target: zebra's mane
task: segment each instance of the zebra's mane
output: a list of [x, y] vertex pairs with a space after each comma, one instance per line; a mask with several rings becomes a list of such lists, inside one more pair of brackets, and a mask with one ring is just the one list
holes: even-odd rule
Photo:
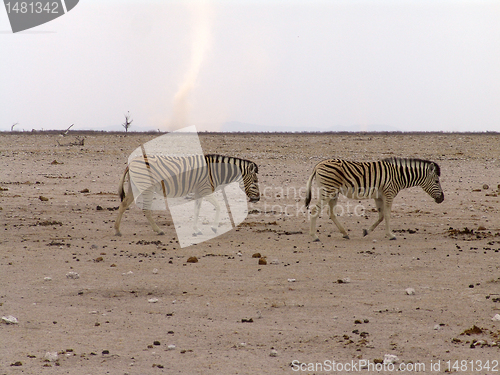
[[405, 158], [389, 157], [391, 158], [386, 158], [381, 161], [393, 163], [399, 165], [411, 165], [412, 163], [433, 164], [435, 165], [437, 175], [440, 176], [440, 168], [438, 164], [432, 161], [422, 159], [414, 158]]
[[229, 162], [234, 161], [238, 161], [246, 165], [251, 164], [255, 165], [255, 173], [258, 173], [258, 165], [255, 163], [249, 160], [235, 157], [217, 154], [208, 154], [204, 156], [207, 157], [215, 159], [213, 160], [219, 161], [228, 160]]

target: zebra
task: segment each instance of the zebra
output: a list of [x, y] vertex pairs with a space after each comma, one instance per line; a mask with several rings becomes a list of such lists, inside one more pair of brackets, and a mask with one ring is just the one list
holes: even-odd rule
[[[134, 200], [133, 187], [143, 195], [143, 211], [154, 232], [160, 235], [165, 234], [156, 224], [151, 215], [151, 207], [154, 191], [160, 191], [166, 197], [171, 198], [184, 197], [190, 194], [194, 194], [195, 204], [194, 235], [202, 234], [196, 225], [203, 197], [217, 209], [212, 229], [216, 233], [219, 219], [220, 207], [216, 199], [212, 194], [216, 189], [233, 182], [239, 182], [240, 187], [246, 194], [250, 202], [256, 202], [260, 200], [260, 195], [257, 176], [258, 170], [258, 165], [251, 161], [234, 157], [212, 154], [208, 155], [174, 156], [145, 156], [132, 159], [120, 179], [118, 193], [121, 200], [115, 225], [115, 235], [121, 236], [120, 225], [123, 214]], [[125, 193], [125, 180], [128, 174], [128, 184], [127, 193]]]
[[340, 192], [348, 198], [359, 199], [374, 198], [379, 215], [377, 221], [367, 230], [363, 228], [363, 237], [371, 232], [385, 219], [386, 235], [393, 241], [397, 237], [390, 231], [390, 216], [393, 200], [400, 190], [415, 186], [419, 186], [434, 199], [437, 204], [444, 201], [444, 194], [440, 185], [440, 168], [438, 164], [431, 161], [412, 158], [387, 158], [380, 161], [372, 162], [355, 162], [338, 159], [332, 159], [321, 161], [315, 166], [307, 184], [307, 189], [305, 205], [308, 209], [311, 199], [311, 188], [312, 182], [315, 177], [320, 191], [320, 201], [311, 209], [310, 228], [310, 234], [314, 241], [319, 241], [315, 228], [317, 219], [324, 206], [328, 203], [330, 217], [342, 234], [344, 239], [350, 239], [347, 233], [333, 212]]

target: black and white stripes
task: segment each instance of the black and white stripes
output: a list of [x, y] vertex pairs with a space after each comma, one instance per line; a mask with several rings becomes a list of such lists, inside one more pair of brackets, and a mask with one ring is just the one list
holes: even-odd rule
[[[155, 190], [167, 198], [185, 197], [189, 194], [193, 194], [196, 200], [195, 211], [194, 233], [198, 235], [197, 220], [201, 201], [203, 197], [213, 204], [216, 209], [216, 215], [212, 230], [217, 231], [220, 206], [211, 194], [218, 189], [233, 182], [238, 182], [250, 201], [254, 202], [260, 199], [257, 177], [258, 168], [256, 164], [250, 161], [233, 157], [217, 155], [163, 156], [156, 155], [152, 156], [143, 155], [130, 161], [122, 176], [119, 186], [119, 195], [122, 201], [119, 208], [118, 216], [115, 223], [116, 235], [121, 235], [119, 228], [123, 213], [139, 195], [142, 199], [143, 210], [154, 231], [159, 234], [163, 234], [154, 221], [151, 215], [151, 207]], [[125, 194], [125, 180], [128, 175], [128, 190]]]
[[358, 199], [374, 198], [379, 214], [379, 218], [369, 229], [363, 231], [365, 236], [375, 229], [381, 221], [385, 219], [386, 225], [386, 235], [391, 239], [395, 239], [395, 235], [390, 230], [390, 214], [393, 200], [400, 190], [415, 186], [421, 186], [438, 204], [444, 200], [444, 195], [439, 182], [440, 168], [436, 163], [430, 161], [417, 159], [389, 158], [375, 162], [355, 162], [338, 159], [324, 160], [316, 165], [307, 183], [306, 207], [309, 207], [311, 199], [311, 187], [313, 179], [316, 178], [320, 193], [320, 200], [311, 210], [310, 234], [315, 241], [319, 240], [316, 234], [316, 220], [324, 206], [328, 203], [330, 210], [330, 217], [342, 233], [344, 238], [349, 238], [347, 233], [334, 214], [333, 210], [337, 202], [339, 193], [349, 198]]

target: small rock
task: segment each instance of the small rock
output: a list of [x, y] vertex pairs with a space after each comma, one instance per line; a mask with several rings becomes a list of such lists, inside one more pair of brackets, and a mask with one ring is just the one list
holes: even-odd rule
[[500, 314], [495, 314], [495, 315], [492, 319], [492, 321], [500, 321]]
[[156, 340], [152, 343], [154, 344], [152, 345], [159, 346], [161, 345], [160, 341]]
[[84, 189], [79, 192], [84, 193], [88, 193], [91, 191], [87, 188]]
[[269, 355], [272, 357], [276, 357], [278, 356], [278, 352], [274, 349], [271, 350]]
[[261, 257], [262, 258], [259, 258], [258, 264], [261, 265], [267, 265], [267, 260], [265, 258]]
[[132, 275], [133, 273], [133, 271], [129, 271], [125, 273], [123, 273], [121, 274], [125, 276], [128, 275]]
[[482, 190], [486, 190], [489, 189], [489, 185], [485, 184], [484, 183], [482, 187], [484, 189]]
[[438, 324], [434, 325], [433, 329], [436, 330], [440, 330], [441, 328], [442, 327]]
[[270, 263], [270, 264], [275, 265], [279, 265], [280, 263], [278, 259], [273, 259]]
[[154, 268], [152, 272], [154, 274], [158, 274], [158, 269], [156, 268]]
[[56, 352], [47, 352], [44, 357], [45, 360], [51, 362], [57, 361], [58, 357], [58, 353]]
[[98, 249], [98, 246], [96, 244], [92, 244], [91, 247], [91, 249]]
[[167, 346], [167, 350], [175, 350], [176, 348], [176, 346], [172, 344]]
[[58, 162], [57, 160], [53, 160], [51, 163], [51, 165], [64, 164], [62, 162]]
[[196, 256], [192, 256], [187, 259], [187, 263], [196, 263], [198, 262], [198, 258]]
[[47, 201], [50, 199], [46, 197], [40, 195], [39, 198], [41, 201]]
[[10, 364], [11, 368], [13, 366], [22, 366], [22, 362], [21, 361], [17, 361], [15, 362]]
[[289, 277], [288, 282], [296, 282], [296, 279], [294, 278], [290, 278]]
[[18, 319], [11, 315], [7, 316], [2, 316], [2, 321], [7, 324], [18, 324]]
[[44, 277], [44, 281], [50, 281], [53, 279], [50, 277]]
[[103, 207], [99, 205], [97, 205], [96, 210], [100, 211], [103, 210]]
[[252, 258], [259, 258], [263, 257], [261, 255], [261, 253], [257, 252], [258, 253], [254, 253], [252, 256]]
[[95, 260], [95, 262], [100, 262], [104, 261], [103, 257], [101, 255], [99, 258], [98, 256]]
[[157, 303], [159, 301], [158, 298], [152, 298], [147, 300], [149, 301], [147, 302], [152, 303]]
[[396, 355], [389, 354], [385, 354], [384, 357], [383, 364], [386, 365], [393, 364], [400, 360], [399, 359]]
[[71, 271], [67, 273], [66, 276], [69, 279], [79, 279], [80, 277], [80, 275], [76, 272]]
[[406, 290], [405, 288], [405, 293], [408, 295], [415, 295], [415, 289], [411, 288], [407, 288]]

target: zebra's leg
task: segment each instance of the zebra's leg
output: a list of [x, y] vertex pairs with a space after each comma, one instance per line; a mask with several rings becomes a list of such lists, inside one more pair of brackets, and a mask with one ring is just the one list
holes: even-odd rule
[[325, 204], [325, 200], [321, 199], [320, 200], [316, 205], [311, 208], [310, 223], [310, 235], [313, 239], [314, 242], [318, 242], [320, 241], [316, 233], [316, 221], [320, 214]]
[[391, 232], [390, 227], [390, 217], [391, 213], [392, 201], [388, 201], [390, 202], [385, 202], [384, 207], [384, 214], [386, 230], [386, 234], [389, 238], [391, 240], [396, 240], [396, 236]]
[[130, 185], [127, 193], [124, 198], [120, 204], [118, 212], [118, 215], [114, 225], [115, 231], [115, 235], [117, 236], [121, 236], [120, 227], [121, 220], [125, 211], [132, 203], [134, 201], [132, 191]]
[[152, 185], [142, 193], [143, 195], [143, 211], [153, 230], [155, 232], [159, 235], [163, 235], [165, 234], [157, 225], [154, 220], [152, 216], [151, 209], [154, 191], [155, 191], [155, 187], [156, 186]]
[[199, 228], [197, 227], [198, 217], [199, 219], [199, 214], [203, 198], [199, 198], [195, 200], [194, 216], [193, 235], [194, 236], [201, 235], [203, 234]]
[[376, 207], [379, 214], [379, 216], [377, 220], [368, 230], [364, 229], [363, 230], [363, 236], [365, 236], [372, 232], [382, 221], [384, 218], [384, 208], [383, 199], [379, 198], [375, 198]]
[[342, 225], [338, 220], [334, 212], [334, 209], [337, 203], [337, 199], [330, 199], [328, 203], [329, 205], [330, 213], [330, 217], [335, 224], [339, 230], [343, 235], [343, 238], [348, 239], [349, 239], [349, 237], [345, 229]]
[[154, 232], [155, 232], [159, 235], [164, 235], [165, 233], [158, 227], [153, 218], [150, 210], [143, 209], [143, 211], [151, 226]]
[[218, 225], [219, 225], [220, 211], [220, 207], [219, 203], [213, 194], [212, 194], [205, 197], [207, 201], [211, 203], [214, 207], [216, 211], [216, 212], [213, 224], [212, 224], [211, 228], [214, 233], [217, 233]]

